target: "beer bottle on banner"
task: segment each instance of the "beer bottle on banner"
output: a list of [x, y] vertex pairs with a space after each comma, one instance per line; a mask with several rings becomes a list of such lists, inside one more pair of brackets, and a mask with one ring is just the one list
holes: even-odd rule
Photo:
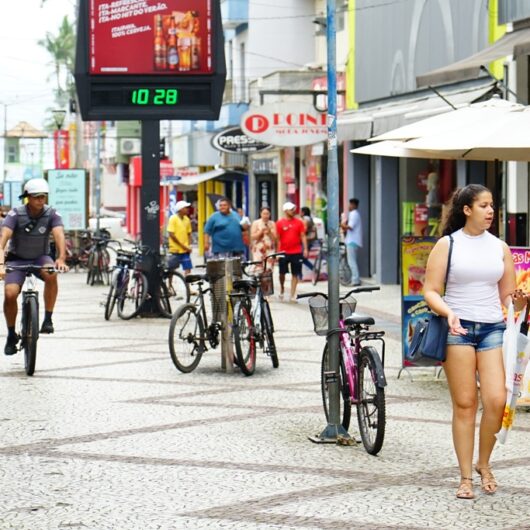
[[192, 61], [191, 52], [191, 39], [188, 37], [180, 37], [178, 41], [179, 68], [180, 71], [189, 71], [191, 68], [191, 59]]
[[196, 36], [192, 38], [191, 45], [191, 70], [200, 70], [200, 46], [201, 42], [199, 37]]
[[170, 27], [168, 31], [167, 52], [167, 56], [168, 68], [171, 70], [176, 70], [179, 60], [177, 46], [177, 39], [175, 22], [172, 16]]
[[154, 51], [154, 62], [155, 70], [163, 70], [167, 69], [167, 55], [166, 44], [164, 36], [163, 28], [162, 15], [155, 15], [155, 28]]

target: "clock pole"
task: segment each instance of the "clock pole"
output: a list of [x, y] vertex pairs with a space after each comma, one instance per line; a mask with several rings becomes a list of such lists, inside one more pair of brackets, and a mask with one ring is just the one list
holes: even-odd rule
[[160, 313], [157, 302], [160, 290], [160, 275], [159, 271], [160, 261], [160, 156], [159, 148], [160, 136], [160, 122], [156, 120], [141, 120], [142, 147], [141, 151], [142, 159], [141, 214], [141, 230], [142, 244], [150, 249], [144, 258], [142, 269], [147, 276], [149, 289], [148, 296], [145, 301], [140, 314], [144, 316], [159, 316]]

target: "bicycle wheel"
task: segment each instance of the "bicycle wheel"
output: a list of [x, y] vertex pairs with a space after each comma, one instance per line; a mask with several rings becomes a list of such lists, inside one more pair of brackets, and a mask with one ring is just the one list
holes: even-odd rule
[[316, 285], [319, 280], [322, 263], [322, 251], [319, 251], [319, 252], [315, 261], [314, 266], [312, 273], [312, 281], [313, 285]]
[[384, 438], [386, 418], [385, 417], [385, 400], [384, 389], [376, 386], [376, 365], [373, 357], [378, 355], [377, 350], [372, 346], [367, 346], [362, 348], [360, 355], [358, 368], [359, 372], [358, 382], [360, 395], [357, 407], [358, 422], [362, 441], [365, 448], [369, 454], [376, 455], [381, 449], [383, 444]]
[[341, 254], [339, 261], [339, 281], [341, 285], [345, 286], [349, 286], [351, 283], [351, 270], [348, 264], [346, 254]]
[[254, 374], [256, 359], [256, 348], [252, 317], [245, 301], [238, 301], [234, 309], [233, 336], [235, 347], [237, 360], [237, 364], [243, 373], [248, 376]]
[[265, 299], [262, 306], [262, 320], [261, 325], [264, 338], [264, 346], [265, 352], [270, 356], [273, 367], [278, 369], [279, 365], [279, 361], [274, 338], [274, 327], [269, 305]]
[[172, 309], [170, 299], [170, 292], [164, 280], [160, 284], [160, 288], [157, 300], [158, 308], [163, 317], [171, 318], [172, 314]]
[[177, 369], [184, 373], [188, 373], [192, 371], [196, 368], [200, 361], [205, 348], [205, 333], [204, 326], [200, 313], [196, 305], [190, 304], [186, 304], [179, 307], [172, 317], [169, 330], [169, 348], [172, 360]]
[[139, 271], [133, 271], [125, 280], [120, 290], [118, 297], [118, 303], [117, 307], [119, 317], [125, 320], [135, 317], [140, 311], [142, 305], [147, 297], [148, 285], [146, 275]]
[[[345, 370], [342, 358], [339, 351], [340, 361], [340, 367], [338, 381], [339, 390], [341, 397], [339, 401], [340, 404], [339, 419], [341, 419], [341, 423], [345, 430], [349, 429], [351, 414], [351, 403], [350, 394], [345, 374]], [[323, 353], [321, 368], [321, 387], [323, 404], [326, 420], [329, 421], [329, 391], [328, 384], [326, 380], [325, 373], [330, 371], [330, 361], [329, 357], [328, 344], [326, 344]]]
[[89, 285], [93, 285], [94, 283], [95, 265], [95, 259], [96, 257], [94, 252], [90, 252], [87, 259], [87, 276], [86, 283]]
[[113, 273], [105, 305], [105, 312], [104, 314], [105, 320], [109, 320], [113, 312], [117, 297], [118, 279], [119, 281], [120, 272], [121, 271], [117, 270]]
[[177, 272], [172, 272], [162, 280], [161, 294], [161, 298], [159, 306], [161, 313], [165, 316], [171, 317], [173, 310], [183, 304], [190, 303], [190, 291], [189, 284], [187, 284], [183, 275]]
[[23, 308], [22, 337], [22, 342], [24, 350], [25, 369], [27, 376], [31, 376], [34, 374], [36, 361], [37, 349], [37, 341], [39, 336], [38, 307], [37, 300], [33, 297], [28, 297], [25, 302]]
[[102, 248], [99, 252], [98, 261], [98, 272], [100, 277], [103, 284], [108, 285], [109, 283], [109, 278], [110, 264], [111, 260], [109, 252], [106, 248]]

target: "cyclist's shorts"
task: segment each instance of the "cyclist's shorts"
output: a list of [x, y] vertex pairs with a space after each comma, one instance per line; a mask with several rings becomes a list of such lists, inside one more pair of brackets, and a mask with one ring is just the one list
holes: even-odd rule
[[[24, 260], [20, 259], [7, 259], [6, 263], [6, 267], [12, 266], [29, 265], [33, 265], [42, 266], [47, 265], [54, 266], [54, 260], [47, 254], [35, 259], [28, 259]], [[5, 280], [5, 284], [17, 284], [21, 287], [23, 285], [26, 277], [26, 272], [21, 270], [15, 270], [6, 273]], [[35, 276], [42, 279], [40, 273], [36, 272]]]
[[189, 253], [173, 253], [169, 255], [168, 264], [168, 268], [172, 270], [178, 269], [179, 266], [182, 266], [182, 269], [186, 271], [192, 269], [193, 267], [190, 255]]
[[293, 276], [301, 277], [302, 271], [303, 254], [285, 254], [285, 256], [279, 259], [279, 274], [287, 274], [290, 264], [290, 271]]

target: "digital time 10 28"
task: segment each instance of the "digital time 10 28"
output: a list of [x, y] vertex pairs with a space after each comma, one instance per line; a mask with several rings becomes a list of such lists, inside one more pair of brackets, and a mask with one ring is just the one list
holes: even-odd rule
[[139, 88], [131, 91], [130, 98], [131, 105], [144, 106], [173, 106], [179, 104], [179, 90], [175, 88]]

